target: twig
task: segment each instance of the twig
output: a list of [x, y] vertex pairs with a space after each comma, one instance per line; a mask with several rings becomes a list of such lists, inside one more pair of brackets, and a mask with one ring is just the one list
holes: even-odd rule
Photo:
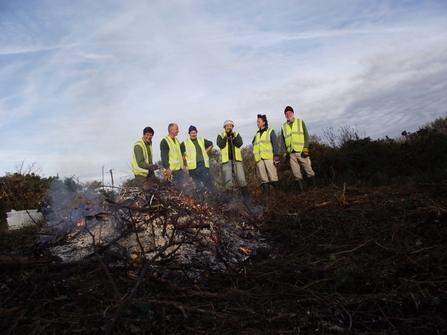
[[349, 253], [353, 252], [369, 243], [372, 240], [368, 240], [366, 241], [362, 244], [353, 249], [350, 250], [342, 251], [334, 253], [332, 254], [337, 255], [342, 254]]
[[339, 202], [341, 206], [347, 206], [348, 204], [348, 203], [345, 196], [346, 187], [346, 183], [344, 183], [343, 186], [343, 192], [341, 196], [340, 197], [339, 199], [335, 194], [335, 196]]

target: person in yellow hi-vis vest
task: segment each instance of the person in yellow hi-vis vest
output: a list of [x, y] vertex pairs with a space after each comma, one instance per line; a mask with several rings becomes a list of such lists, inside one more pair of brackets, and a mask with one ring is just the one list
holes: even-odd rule
[[235, 174], [244, 200], [248, 200], [249, 196], [244, 170], [243, 168], [241, 148], [243, 141], [239, 133], [233, 131], [234, 125], [233, 120], [226, 120], [223, 125], [224, 131], [217, 136], [216, 144], [221, 150], [221, 157], [222, 169], [224, 177], [226, 190], [230, 192], [233, 188], [233, 171]]
[[305, 124], [302, 119], [296, 119], [294, 116], [294, 111], [292, 107], [286, 106], [284, 112], [287, 122], [282, 125], [281, 131], [283, 155], [286, 157], [288, 156], [290, 160], [290, 165], [295, 178], [296, 190], [300, 193], [304, 192], [303, 177], [301, 171], [302, 166], [307, 176], [307, 182], [310, 187], [315, 187], [315, 174], [312, 168], [309, 153], [309, 135]]
[[181, 144], [181, 150], [183, 157], [184, 164], [189, 172], [189, 176], [199, 185], [202, 184], [208, 190], [213, 190], [213, 185], [209, 169], [209, 158], [208, 153], [213, 147], [213, 142], [197, 136], [198, 131], [195, 126], [191, 125], [188, 130], [190, 138], [185, 140]]
[[138, 184], [144, 187], [145, 189], [149, 187], [148, 179], [154, 175], [154, 170], [158, 169], [157, 165], [153, 164], [152, 147], [152, 139], [154, 134], [154, 130], [150, 127], [145, 127], [143, 130], [143, 137], [136, 142], [134, 146], [132, 162], [132, 171]]
[[174, 123], [170, 123], [168, 126], [168, 135], [164, 137], [160, 143], [160, 147], [162, 164], [164, 169], [164, 175], [165, 179], [170, 180], [177, 184], [181, 183], [183, 180], [184, 171], [183, 173], [183, 160], [180, 147], [180, 143], [176, 136], [178, 135], [179, 131], [178, 125]]
[[266, 115], [257, 114], [257, 122], [258, 130], [252, 141], [254, 158], [257, 164], [258, 171], [260, 175], [263, 190], [263, 194], [267, 196], [269, 195], [270, 183], [274, 188], [277, 194], [279, 190], [277, 169], [276, 166], [279, 165], [279, 149], [278, 140], [275, 131], [271, 128], [268, 127], [268, 123]]

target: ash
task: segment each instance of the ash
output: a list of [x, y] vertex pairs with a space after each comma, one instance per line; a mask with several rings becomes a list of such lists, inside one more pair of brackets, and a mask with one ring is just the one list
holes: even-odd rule
[[[257, 221], [262, 215], [262, 208], [248, 204], [238, 199], [225, 199], [219, 193], [205, 194], [196, 189], [183, 187], [181, 192], [169, 183], [159, 183], [147, 192], [134, 187], [118, 194], [111, 192], [77, 194], [75, 203], [65, 200], [58, 206], [50, 206], [46, 214], [46, 220], [36, 242], [36, 250], [39, 254], [57, 256], [61, 262], [78, 262], [90, 259], [99, 259], [110, 266], [127, 266], [137, 269], [148, 263], [160, 274], [176, 271], [186, 272], [190, 276], [218, 271], [240, 271], [253, 261], [270, 257], [270, 247], [257, 228]], [[61, 194], [53, 194], [49, 198], [61, 200]]]

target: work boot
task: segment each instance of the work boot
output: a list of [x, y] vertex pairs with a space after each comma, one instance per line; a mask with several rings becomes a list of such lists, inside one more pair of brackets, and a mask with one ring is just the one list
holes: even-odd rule
[[267, 183], [262, 183], [263, 195], [268, 197], [269, 195], [269, 191], [270, 185]]
[[271, 182], [271, 186], [272, 185], [274, 189], [276, 194], [279, 194], [279, 185], [278, 181], [273, 181], [275, 182]]
[[295, 180], [296, 189], [299, 194], [303, 193], [304, 191], [304, 187], [302, 179], [298, 180]]
[[310, 176], [312, 177], [308, 177], [307, 180], [308, 185], [310, 189], [312, 189], [316, 187], [315, 178], [314, 176]]
[[248, 191], [247, 186], [243, 186], [245, 187], [241, 187], [241, 193], [244, 201], [248, 201], [249, 199], [249, 195]]

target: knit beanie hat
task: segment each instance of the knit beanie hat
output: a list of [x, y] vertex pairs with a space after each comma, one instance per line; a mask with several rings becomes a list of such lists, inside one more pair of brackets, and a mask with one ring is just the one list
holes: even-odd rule
[[191, 125], [190, 126], [188, 130], [188, 134], [189, 133], [192, 131], [196, 131], [197, 133], [197, 128], [195, 126]]
[[294, 113], [294, 111], [292, 107], [290, 106], [286, 106], [284, 111], [284, 115], [287, 111], [292, 111], [290, 112]]
[[234, 124], [232, 120], [226, 120], [223, 125], [224, 129], [226, 125], [232, 125], [234, 128]]

